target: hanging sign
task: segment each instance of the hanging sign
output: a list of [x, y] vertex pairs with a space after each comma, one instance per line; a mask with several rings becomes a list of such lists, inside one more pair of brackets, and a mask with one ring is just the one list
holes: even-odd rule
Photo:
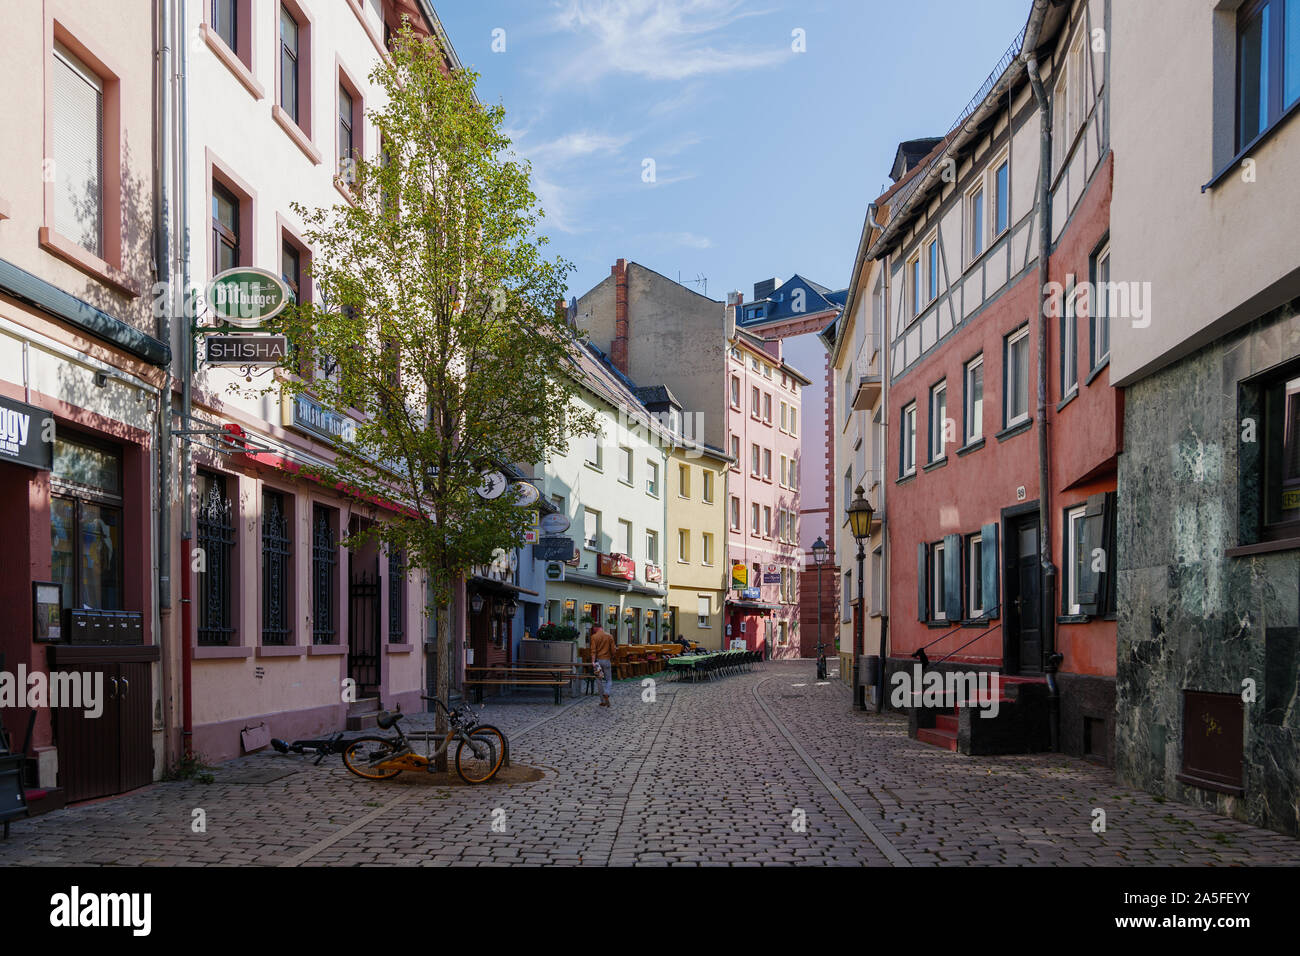
[[571, 558], [575, 547], [573, 538], [560, 536], [554, 537], [541, 537], [532, 547], [532, 556], [534, 560], [555, 561], [565, 562]]
[[536, 486], [530, 483], [521, 481], [511, 483], [510, 487], [517, 491], [518, 497], [513, 503], [517, 507], [526, 507], [534, 504], [540, 499], [540, 493]]
[[288, 339], [281, 335], [214, 335], [206, 337], [204, 360], [211, 365], [235, 365], [264, 366], [277, 365], [289, 355]]
[[11, 462], [43, 470], [51, 470], [53, 465], [54, 435], [54, 420], [51, 414], [35, 406], [0, 397], [0, 462]]
[[603, 576], [616, 577], [632, 581], [635, 577], [635, 562], [623, 554], [617, 553], [597, 555], [597, 573]]
[[561, 534], [569, 529], [571, 523], [569, 518], [563, 513], [556, 512], [542, 516], [540, 520], [540, 529], [544, 534], [551, 535], [556, 535]]
[[278, 276], [266, 270], [249, 267], [237, 267], [217, 274], [207, 286], [207, 302], [210, 310], [221, 321], [240, 328], [254, 329], [281, 312], [291, 299], [291, 293], [286, 283]]

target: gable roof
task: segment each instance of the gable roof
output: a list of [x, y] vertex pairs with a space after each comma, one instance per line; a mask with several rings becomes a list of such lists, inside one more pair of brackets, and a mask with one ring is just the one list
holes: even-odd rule
[[[767, 297], [754, 302], [744, 303], [737, 310], [737, 326], [754, 327], [794, 318], [809, 318], [825, 312], [838, 313], [847, 290], [833, 291], [827, 287], [806, 278], [796, 273], [772, 290]], [[804, 308], [796, 312], [793, 308], [793, 292], [798, 289], [805, 289]], [[764, 306], [762, 318], [747, 318], [750, 311], [759, 305]]]

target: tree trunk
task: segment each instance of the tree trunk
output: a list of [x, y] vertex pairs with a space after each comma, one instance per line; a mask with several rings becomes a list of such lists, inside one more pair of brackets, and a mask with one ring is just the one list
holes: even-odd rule
[[[440, 603], [438, 611], [437, 668], [435, 695], [449, 707], [450, 656], [455, 645], [452, 624], [452, 610], [453, 598], [449, 595], [445, 603]], [[443, 740], [448, 729], [446, 712], [435, 705], [435, 733]], [[448, 772], [448, 753], [444, 750], [436, 759], [434, 768], [436, 772]], [[445, 567], [440, 572], [444, 582], [451, 578]]]

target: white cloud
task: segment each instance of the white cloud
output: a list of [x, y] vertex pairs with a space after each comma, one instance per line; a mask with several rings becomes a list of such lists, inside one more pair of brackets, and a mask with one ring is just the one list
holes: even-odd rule
[[740, 0], [565, 0], [553, 21], [558, 28], [581, 34], [593, 45], [571, 61], [566, 73], [589, 81], [609, 73], [622, 72], [657, 80], [681, 80], [696, 76], [765, 68], [782, 62], [793, 54], [789, 47], [762, 50], [729, 41], [725, 30], [741, 18], [758, 15], [758, 11], [739, 12]]
[[617, 136], [586, 131], [576, 131], [524, 150], [524, 154], [530, 158], [541, 157], [550, 161], [565, 161], [598, 154], [615, 154], [631, 140], [631, 135]]

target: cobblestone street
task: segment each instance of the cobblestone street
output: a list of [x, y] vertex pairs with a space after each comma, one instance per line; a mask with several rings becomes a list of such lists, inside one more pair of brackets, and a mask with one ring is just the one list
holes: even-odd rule
[[[540, 694], [523, 703], [488, 703], [481, 715], [511, 735], [513, 764], [541, 768], [543, 780], [506, 786], [446, 787], [409, 773], [387, 782], [367, 782], [347, 772], [336, 756], [315, 767], [306, 757], [262, 753], [219, 766], [216, 783], [159, 783], [119, 798], [15, 822], [10, 840], [0, 844], [0, 865], [448, 865], [452, 864], [671, 865], [829, 864], [833, 865], [1300, 864], [1300, 841], [1120, 787], [1104, 768], [1058, 755], [968, 758], [909, 740], [901, 718], [853, 712], [845, 684], [815, 682], [812, 662], [772, 662], [746, 673], [699, 685], [658, 682], [655, 702], [642, 702], [639, 682], [618, 684], [610, 710], [599, 708], [595, 697], [579, 697], [558, 709]], [[1091, 831], [1095, 809], [1105, 810], [1105, 833]], [[191, 832], [196, 809], [206, 815], [206, 833]]]

